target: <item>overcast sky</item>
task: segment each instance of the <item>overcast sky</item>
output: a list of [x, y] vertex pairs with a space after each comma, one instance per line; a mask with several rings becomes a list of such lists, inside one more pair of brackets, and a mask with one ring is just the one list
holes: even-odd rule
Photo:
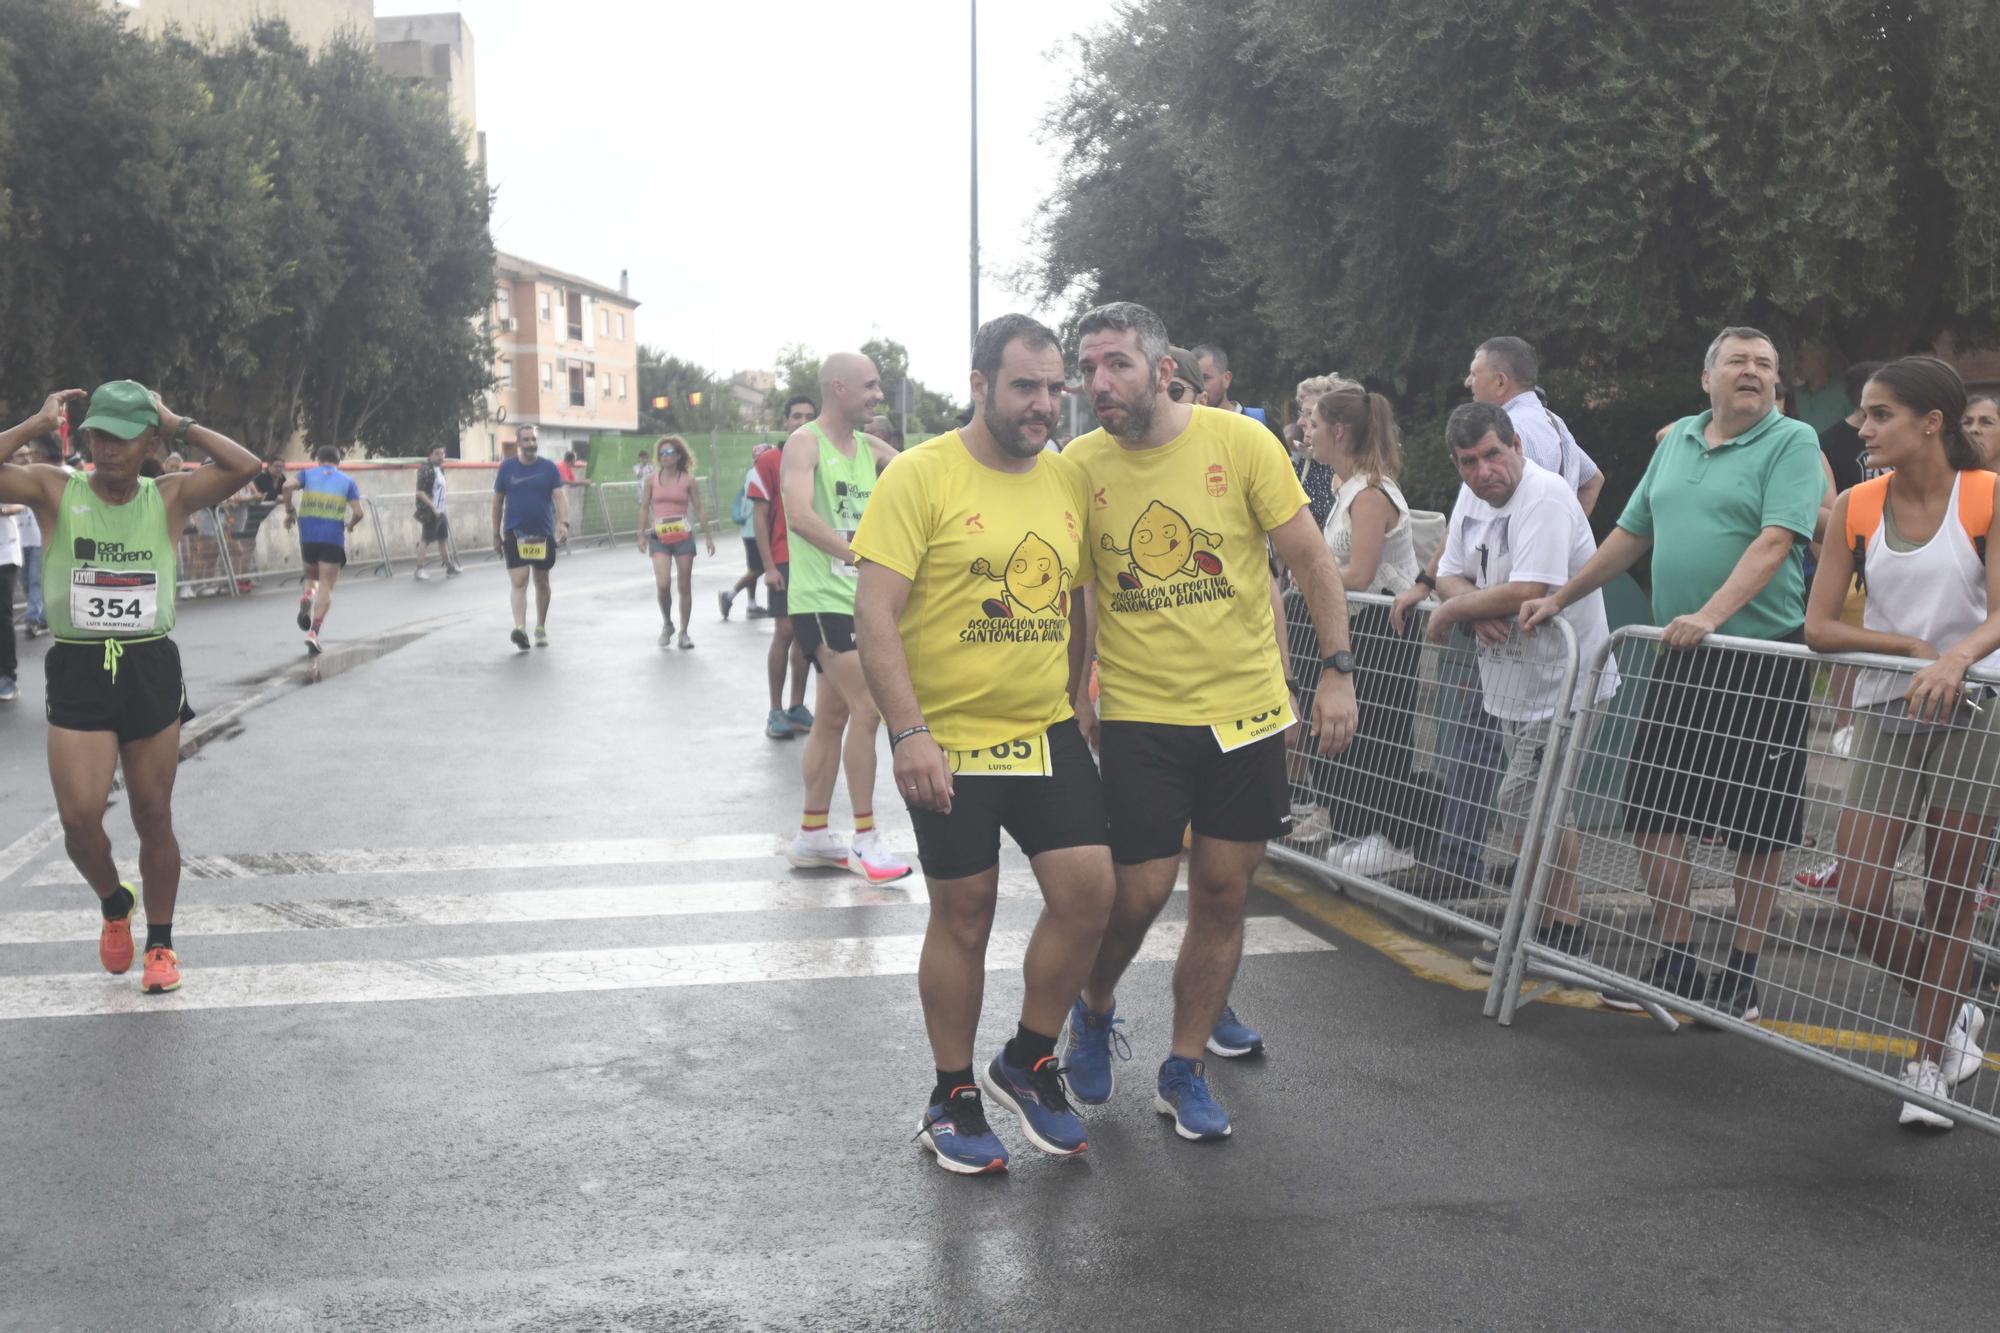
[[[876, 0], [846, 5], [784, 0], [465, 0], [457, 7], [474, 33], [479, 127], [486, 132], [499, 248], [612, 285], [629, 268], [642, 340], [721, 371], [771, 367], [778, 348], [796, 340], [825, 355], [883, 334], [908, 346], [915, 378], [963, 398], [968, 361], [968, 5], [965, 0]], [[1034, 214], [1057, 178], [1060, 151], [1038, 143], [1038, 125], [1073, 71], [1073, 36], [1112, 19], [1116, 0], [987, 0], [980, 13], [982, 317], [1023, 307], [1003, 278], [1027, 257]], [[376, 0], [378, 16], [440, 11], [439, 0]]]

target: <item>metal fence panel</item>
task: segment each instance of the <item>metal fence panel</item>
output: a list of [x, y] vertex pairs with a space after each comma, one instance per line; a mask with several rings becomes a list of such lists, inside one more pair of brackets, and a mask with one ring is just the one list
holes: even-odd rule
[[[1348, 603], [1360, 714], [1357, 736], [1341, 756], [1320, 756], [1305, 724], [1292, 729], [1293, 832], [1271, 855], [1380, 902], [1391, 903], [1495, 944], [1500, 943], [1540, 843], [1541, 811], [1553, 774], [1556, 735], [1578, 676], [1576, 641], [1568, 623], [1558, 620], [1526, 642], [1516, 629], [1487, 652], [1494, 669], [1483, 682], [1470, 637], [1456, 629], [1442, 645], [1428, 640], [1429, 609], [1414, 609], [1400, 634], [1391, 624], [1387, 596], [1351, 593]], [[1285, 598], [1291, 667], [1308, 720], [1324, 656], [1300, 595]], [[1499, 1006], [1497, 979], [1490, 1003]]]
[[[1500, 1013], [1510, 1018], [1525, 963], [1604, 987], [1618, 1008], [1638, 999], [1741, 1033], [1957, 1120], [2000, 1133], [2000, 1083], [1978, 1037], [1996, 974], [1991, 895], [1995, 815], [2000, 809], [2000, 697], [1976, 698], [1939, 726], [1895, 715], [1893, 709], [1843, 707], [1833, 667], [1882, 672], [1894, 699], [1923, 662], [1866, 655], [1821, 657], [1797, 645], [1714, 637], [1695, 650], [1666, 650], [1656, 629], [1619, 630], [1591, 672], [1613, 663], [1639, 704], [1593, 705], [1571, 733], [1547, 818], [1577, 843], [1575, 876], [1585, 908], [1578, 938], [1558, 942], [1523, 932]], [[1605, 798], [1601, 774], [1622, 773], [1617, 820], [1572, 818]], [[1534, 875], [1522, 915], [1536, 921], [1558, 878], [1552, 861]]]

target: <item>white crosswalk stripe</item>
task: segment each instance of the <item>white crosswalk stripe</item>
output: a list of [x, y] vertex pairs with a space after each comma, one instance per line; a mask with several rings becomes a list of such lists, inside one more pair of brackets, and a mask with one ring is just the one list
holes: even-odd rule
[[[769, 834], [444, 847], [241, 853], [190, 857], [174, 931], [187, 968], [187, 986], [170, 996], [144, 996], [133, 973], [115, 977], [99, 971], [0, 977], [0, 1022], [91, 1015], [453, 999], [911, 975], [916, 971], [922, 933], [818, 937], [462, 955], [450, 950], [450, 930], [498, 925], [754, 914], [797, 914], [926, 904], [929, 886], [919, 874], [886, 886], [834, 871], [770, 873], [778, 841]], [[735, 877], [572, 887], [317, 897], [286, 892], [300, 876], [362, 877], [360, 884], [455, 885], [425, 877], [504, 869], [566, 870], [648, 863], [717, 865]], [[46, 864], [27, 881], [42, 887], [67, 886], [79, 899], [59, 910], [0, 911], [0, 946], [75, 950], [96, 939], [99, 925], [72, 867]], [[376, 931], [398, 927], [443, 931], [432, 957], [289, 961], [277, 939], [296, 932]], [[1246, 924], [1245, 957], [1331, 951], [1334, 945], [1283, 919], [1254, 917]], [[273, 961], [207, 966], [184, 955], [203, 937], [271, 935]], [[996, 929], [988, 950], [988, 970], [1018, 969], [1030, 935], [1025, 929]], [[1007, 902], [1040, 898], [1033, 872], [1011, 853], [1002, 863], [998, 896]], [[255, 902], [204, 902], [201, 881], [269, 881]], [[1150, 934], [1140, 961], [1175, 958], [1184, 926], [1164, 920]], [[671, 940], [683, 927], [653, 927]], [[142, 913], [134, 918], [135, 936], [143, 934]]]
[[[155, 1013], [201, 1009], [386, 1002], [909, 975], [916, 973], [923, 935], [898, 935], [394, 960], [346, 961], [204, 968], [188, 987], [168, 997], [144, 996], [130, 980], [98, 973], [19, 978], [0, 985], [0, 1021], [104, 1014]], [[1285, 919], [1264, 917], [1246, 922], [1245, 956], [1326, 951], [1329, 944]], [[1030, 931], [994, 931], [985, 957], [988, 971], [1019, 968]], [[1162, 921], [1150, 933], [1137, 961], [1170, 961], [1176, 956], [1184, 926]]]

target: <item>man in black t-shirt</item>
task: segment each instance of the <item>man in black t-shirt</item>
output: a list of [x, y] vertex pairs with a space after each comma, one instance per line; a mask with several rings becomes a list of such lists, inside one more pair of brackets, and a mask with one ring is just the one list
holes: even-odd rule
[[[1836, 491], [1843, 493], [1873, 474], [1863, 463], [1863, 445], [1857, 429], [1863, 418], [1858, 408], [1854, 412], [1824, 429], [1819, 434], [1820, 448], [1833, 472]], [[1849, 401], [1858, 404], [1867, 381], [1884, 363], [1880, 361], [1865, 361], [1851, 364], [1845, 373], [1844, 386]]]

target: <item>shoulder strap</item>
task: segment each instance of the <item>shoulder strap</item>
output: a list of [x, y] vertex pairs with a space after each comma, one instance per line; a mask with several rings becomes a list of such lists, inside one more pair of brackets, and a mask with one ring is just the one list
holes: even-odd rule
[[1996, 482], [2000, 481], [1994, 472], [1983, 469], [1962, 472], [1959, 477], [1959, 519], [1982, 565], [1986, 558], [1986, 538], [1991, 525], [1994, 511]]
[[1854, 576], [1858, 585], [1865, 589], [1865, 571], [1866, 545], [1880, 527], [1892, 474], [1885, 474], [1854, 486], [1847, 491], [1847, 509], [1845, 523], [1846, 544], [1853, 554]]

